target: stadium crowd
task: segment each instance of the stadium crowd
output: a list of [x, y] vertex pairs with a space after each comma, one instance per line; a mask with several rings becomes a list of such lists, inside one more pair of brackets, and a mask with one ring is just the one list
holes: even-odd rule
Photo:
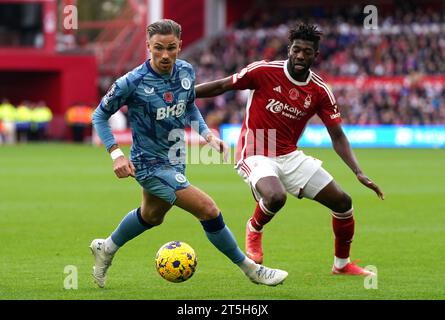
[[18, 142], [37, 141], [46, 140], [48, 127], [53, 117], [53, 113], [43, 100], [36, 103], [25, 101], [16, 106], [12, 104], [9, 100], [4, 98], [0, 102], [0, 143], [11, 144]]
[[[333, 90], [341, 110], [344, 122], [350, 124], [445, 124], [445, 112], [442, 107], [445, 103], [445, 39], [442, 35], [445, 31], [445, 5], [441, 4], [440, 10], [429, 7], [421, 8], [411, 4], [379, 14], [378, 30], [371, 30], [363, 27], [363, 6], [355, 6], [345, 11], [337, 6], [330, 10], [317, 7], [276, 12], [277, 8], [246, 13], [245, 18], [223, 34], [216, 36], [203, 46], [197, 48], [189, 54], [188, 60], [197, 68], [197, 84], [233, 74], [254, 61], [287, 59], [287, 31], [298, 20], [307, 20], [317, 24], [323, 32], [323, 37], [320, 43], [320, 55], [315, 64], [313, 70], [327, 79]], [[222, 123], [241, 123], [247, 98], [245, 93], [228, 93], [217, 98], [198, 101], [199, 106], [210, 125], [217, 126]], [[396, 79], [393, 86], [379, 85], [346, 86], [336, 78], [351, 78], [363, 83], [367, 78], [392, 77]], [[422, 76], [436, 77], [434, 84], [422, 80]]]

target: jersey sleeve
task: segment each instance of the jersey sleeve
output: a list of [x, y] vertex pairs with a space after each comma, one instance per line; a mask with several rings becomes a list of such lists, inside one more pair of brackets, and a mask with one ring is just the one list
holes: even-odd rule
[[110, 126], [108, 122], [109, 118], [123, 106], [131, 93], [130, 87], [126, 77], [124, 76], [115, 81], [101, 101], [99, 105], [95, 110], [93, 114], [93, 125], [102, 142], [108, 150], [112, 145], [116, 143]]
[[321, 88], [320, 92], [321, 96], [318, 109], [317, 114], [321, 119], [326, 126], [332, 126], [338, 124], [342, 122], [341, 115], [339, 110], [334, 96], [331, 90], [327, 88]]
[[194, 129], [205, 139], [207, 135], [210, 131], [200, 111], [195, 102], [196, 94], [194, 87], [195, 87], [195, 74], [192, 68], [192, 80], [191, 89], [192, 91], [187, 102], [186, 111], [187, 117], [190, 124], [193, 129]]
[[237, 73], [232, 75], [233, 88], [238, 90], [253, 89], [258, 89], [259, 85], [258, 84], [258, 79], [261, 68], [254, 68], [261, 62], [254, 62], [241, 70]]

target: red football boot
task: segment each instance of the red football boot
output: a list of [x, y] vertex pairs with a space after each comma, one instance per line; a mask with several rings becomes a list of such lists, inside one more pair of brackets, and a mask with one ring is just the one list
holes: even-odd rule
[[332, 273], [335, 275], [343, 275], [364, 276], [373, 276], [376, 274], [372, 272], [358, 266], [352, 262], [351, 262], [347, 264], [347, 265], [340, 269], [335, 267], [335, 264], [332, 269]]
[[258, 231], [256, 232], [251, 230], [249, 226], [250, 222], [250, 219], [247, 223], [246, 228], [246, 255], [251, 259], [257, 263], [262, 265], [263, 259], [263, 255], [262, 242], [261, 244], [262, 238], [262, 231]]

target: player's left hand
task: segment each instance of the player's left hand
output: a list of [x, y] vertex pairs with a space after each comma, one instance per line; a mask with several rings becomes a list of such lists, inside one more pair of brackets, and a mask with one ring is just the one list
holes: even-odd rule
[[223, 153], [224, 161], [227, 162], [228, 160], [229, 147], [228, 146], [224, 141], [216, 137], [212, 134], [209, 134], [207, 137], [207, 142], [216, 150], [221, 153]]
[[384, 200], [384, 195], [383, 193], [377, 185], [363, 173], [357, 173], [357, 178], [362, 184], [371, 189], [375, 192], [380, 199]]

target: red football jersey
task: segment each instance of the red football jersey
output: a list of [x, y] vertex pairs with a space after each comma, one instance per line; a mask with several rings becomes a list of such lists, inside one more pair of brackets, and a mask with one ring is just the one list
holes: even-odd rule
[[303, 132], [308, 121], [314, 114], [318, 115], [326, 126], [341, 123], [341, 117], [333, 94], [324, 81], [311, 70], [306, 82], [299, 82], [292, 78], [287, 69], [287, 60], [285, 61], [273, 61], [269, 62], [263, 61], [255, 62], [233, 75], [232, 79], [235, 89], [250, 89], [245, 115], [237, 147], [236, 158], [237, 163], [241, 160], [252, 155], [265, 155], [271, 157], [287, 154], [296, 150], [298, 141]]

